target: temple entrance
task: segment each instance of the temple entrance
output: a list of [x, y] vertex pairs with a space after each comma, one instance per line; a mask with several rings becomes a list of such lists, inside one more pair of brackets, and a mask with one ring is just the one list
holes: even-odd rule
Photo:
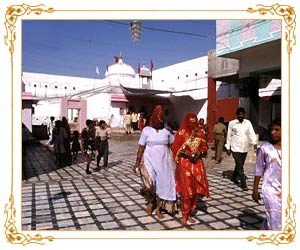
[[79, 127], [78, 121], [79, 113], [80, 110], [78, 109], [72, 108], [68, 108], [68, 119], [70, 127], [71, 133], [76, 130], [80, 132]]
[[72, 99], [62, 98], [61, 101], [61, 114], [62, 118], [64, 116], [68, 118], [69, 124], [72, 132], [75, 130], [81, 131], [85, 126], [85, 122], [87, 118], [87, 105], [86, 100], [80, 99]]

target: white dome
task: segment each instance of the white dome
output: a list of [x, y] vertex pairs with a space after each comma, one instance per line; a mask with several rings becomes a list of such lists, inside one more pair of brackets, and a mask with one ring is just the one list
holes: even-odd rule
[[108, 69], [105, 74], [105, 77], [117, 76], [120, 77], [130, 77], [135, 78], [135, 72], [133, 68], [129, 65], [123, 62], [122, 58], [120, 58], [118, 62], [113, 64], [114, 65], [109, 66]]

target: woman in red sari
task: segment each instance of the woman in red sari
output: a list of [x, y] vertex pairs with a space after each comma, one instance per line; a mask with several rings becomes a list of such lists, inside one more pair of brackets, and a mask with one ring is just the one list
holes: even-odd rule
[[187, 221], [194, 223], [195, 221], [191, 216], [191, 212], [196, 209], [197, 200], [199, 195], [210, 197], [207, 178], [202, 157], [206, 155], [208, 149], [204, 133], [200, 133], [198, 130], [198, 120], [196, 114], [191, 112], [186, 115], [180, 128], [176, 134], [174, 142], [172, 146], [172, 150], [175, 161], [176, 167], [175, 177], [176, 181], [176, 189], [177, 193], [181, 194], [182, 200], [182, 224], [186, 225]]

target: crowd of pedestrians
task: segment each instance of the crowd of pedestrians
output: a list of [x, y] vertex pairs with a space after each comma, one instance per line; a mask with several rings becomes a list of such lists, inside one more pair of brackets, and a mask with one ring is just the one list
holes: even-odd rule
[[111, 136], [111, 131], [108, 127], [107, 123], [103, 120], [99, 120], [101, 121], [86, 119], [86, 127], [82, 130], [81, 134], [82, 140], [82, 150], [87, 157], [86, 170], [86, 174], [91, 174], [90, 167], [90, 163], [95, 155], [97, 162], [97, 168], [94, 170], [99, 171], [101, 168], [100, 161], [103, 156], [103, 164], [104, 162], [103, 168], [107, 170], [108, 164], [108, 160], [109, 146], [108, 141]]
[[[154, 212], [158, 219], [164, 219], [164, 212], [173, 215], [181, 209], [182, 218], [181, 224], [194, 223], [193, 214], [196, 210], [198, 198], [202, 200], [210, 197], [209, 184], [203, 160], [209, 150], [208, 143], [208, 128], [203, 118], [198, 119], [196, 113], [188, 112], [183, 121], [176, 131], [172, 131], [171, 124], [165, 122], [163, 106], [155, 105], [147, 122], [145, 114], [127, 113], [124, 119], [125, 133], [129, 134], [137, 130], [141, 132], [138, 145], [136, 161], [132, 169], [141, 176], [142, 184], [140, 192], [147, 202], [145, 210], [149, 216]], [[244, 108], [240, 107], [236, 111], [236, 119], [229, 121], [228, 126], [224, 125], [224, 118], [220, 116], [212, 131], [215, 144], [215, 163], [221, 165], [223, 150], [233, 157], [235, 164], [231, 180], [244, 191], [248, 191], [247, 178], [244, 173], [244, 163], [251, 144], [257, 154], [255, 168], [255, 179], [253, 185], [252, 199], [257, 202], [261, 199], [258, 186], [263, 177], [262, 194], [267, 220], [262, 224], [261, 229], [279, 230], [281, 226], [281, 122], [279, 117], [270, 124], [270, 141], [258, 147], [257, 137], [250, 121], [244, 118], [246, 113]], [[90, 164], [94, 156], [98, 165], [95, 171], [108, 167], [109, 140], [112, 132], [104, 120], [94, 120], [87, 119], [85, 128], [81, 132], [75, 131], [71, 133], [68, 121], [64, 116], [61, 120], [54, 121], [54, 117], [51, 117], [48, 127], [49, 138], [47, 145], [53, 145], [57, 165], [68, 165], [77, 163], [77, 156], [80, 151], [86, 155], [86, 175], [91, 174]], [[103, 166], [99, 165], [103, 158]]]
[[[133, 167], [134, 172], [139, 171], [142, 178], [141, 194], [145, 197], [147, 203], [146, 214], [151, 215], [154, 210], [158, 219], [164, 218], [163, 212], [174, 215], [178, 210], [177, 203], [181, 206], [182, 217], [181, 221], [182, 225], [196, 222], [192, 215], [196, 211], [198, 199], [210, 198], [209, 183], [202, 158], [206, 157], [209, 148], [207, 143], [208, 129], [203, 118], [198, 119], [195, 113], [187, 113], [179, 129], [173, 134], [169, 126], [164, 126], [163, 106], [157, 105], [152, 112], [149, 124], [142, 130], [139, 142], [136, 161]], [[281, 127], [280, 118], [273, 121], [270, 128], [270, 142], [265, 143], [257, 150], [257, 138], [250, 121], [244, 118], [246, 113], [244, 108], [240, 107], [236, 111], [236, 119], [229, 121], [228, 128], [224, 123], [224, 117], [219, 117], [218, 122], [214, 125], [213, 130], [215, 145], [215, 163], [220, 164], [222, 160], [222, 154], [225, 147], [227, 155], [232, 155], [235, 164], [231, 180], [244, 191], [248, 190], [244, 168], [244, 163], [251, 144], [257, 153], [257, 158], [255, 166], [255, 179], [253, 185], [252, 199], [258, 203], [260, 197], [258, 188], [261, 177], [263, 176], [263, 182], [262, 191], [267, 219], [262, 225], [260, 229], [280, 230], [281, 206]]]
[[78, 163], [77, 162], [78, 153], [81, 152], [85, 154], [87, 158], [86, 167], [86, 174], [91, 174], [90, 167], [90, 163], [95, 157], [97, 161], [97, 170], [100, 170], [100, 161], [103, 156], [104, 168], [107, 168], [108, 164], [108, 139], [110, 138], [111, 132], [107, 124], [104, 120], [96, 120], [86, 119], [86, 125], [80, 133], [78, 130], [71, 131], [70, 126], [66, 117], [62, 117], [62, 119], [55, 120], [55, 118], [51, 115], [47, 128], [49, 138], [46, 144], [47, 146], [52, 147], [55, 155], [55, 164], [60, 167]]
[[123, 121], [125, 132], [125, 134], [129, 134], [139, 132], [141, 132], [145, 126], [147, 122], [146, 116], [144, 112], [140, 111], [142, 112], [137, 113], [134, 111], [128, 111], [125, 115]]

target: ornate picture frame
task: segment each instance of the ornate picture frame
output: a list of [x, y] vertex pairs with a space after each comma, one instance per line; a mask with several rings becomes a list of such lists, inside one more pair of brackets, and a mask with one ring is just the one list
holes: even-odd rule
[[[56, 244], [62, 241], [68, 245], [75, 239], [86, 240], [120, 240], [120, 244], [127, 240], [145, 239], [150, 240], [159, 239], [171, 241], [175, 239], [188, 240], [196, 240], [209, 242], [217, 240], [223, 242], [229, 240], [248, 243], [249, 248], [257, 245], [270, 245], [295, 244], [300, 241], [296, 237], [296, 212], [294, 180], [293, 175], [297, 172], [292, 164], [293, 155], [291, 155], [291, 115], [292, 87], [294, 78], [293, 73], [292, 60], [299, 51], [295, 51], [296, 39], [296, 12], [300, 10], [294, 6], [279, 4], [266, 5], [258, 3], [249, 2], [234, 6], [237, 9], [227, 9], [223, 6], [213, 10], [212, 6], [204, 5], [205, 7], [187, 4], [184, 9], [178, 10], [163, 6], [152, 9], [144, 9], [140, 4], [135, 10], [125, 9], [119, 10], [113, 9], [111, 4], [103, 5], [94, 3], [90, 6], [74, 3], [72, 5], [62, 4], [56, 1], [50, 3], [34, 5], [21, 3], [17, 4], [1, 3], [3, 12], [1, 12], [4, 23], [0, 30], [4, 31], [1, 50], [4, 54], [2, 63], [7, 69], [4, 75], [9, 87], [6, 103], [10, 107], [6, 112], [6, 123], [2, 126], [10, 128], [5, 137], [9, 141], [6, 151], [9, 158], [5, 157], [6, 172], [4, 177], [6, 181], [4, 187], [5, 191], [2, 196], [4, 205], [3, 209], [4, 225], [2, 232], [8, 245], [24, 245], [39, 244], [43, 245]], [[167, 232], [159, 235], [151, 233], [132, 234], [127, 232], [124, 236], [119, 232], [99, 237], [96, 232], [89, 234], [85, 232], [55, 232], [51, 231], [41, 232], [23, 232], [20, 228], [20, 221], [21, 215], [19, 197], [20, 187], [19, 178], [20, 164], [19, 155], [20, 149], [16, 150], [20, 132], [15, 130], [15, 125], [21, 121], [19, 87], [21, 79], [21, 53], [19, 45], [22, 38], [21, 21], [29, 18], [36, 19], [57, 19], [61, 18], [70, 19], [75, 17], [84, 18], [88, 13], [92, 20], [97, 15], [106, 17], [115, 16], [117, 14], [125, 19], [145, 15], [149, 17], [169, 15], [183, 17], [187, 15], [198, 16], [205, 19], [212, 13], [216, 13], [217, 18], [229, 19], [231, 16], [250, 19], [280, 19], [282, 23], [282, 69], [285, 77], [282, 81], [282, 98], [284, 118], [285, 138], [285, 147], [283, 151], [284, 181], [283, 185], [285, 190], [282, 201], [283, 227], [281, 232], [267, 232], [251, 231], [238, 233], [226, 232], [193, 232], [177, 234]], [[247, 5], [248, 7], [240, 8]], [[125, 244], [129, 244], [128, 240]]]

